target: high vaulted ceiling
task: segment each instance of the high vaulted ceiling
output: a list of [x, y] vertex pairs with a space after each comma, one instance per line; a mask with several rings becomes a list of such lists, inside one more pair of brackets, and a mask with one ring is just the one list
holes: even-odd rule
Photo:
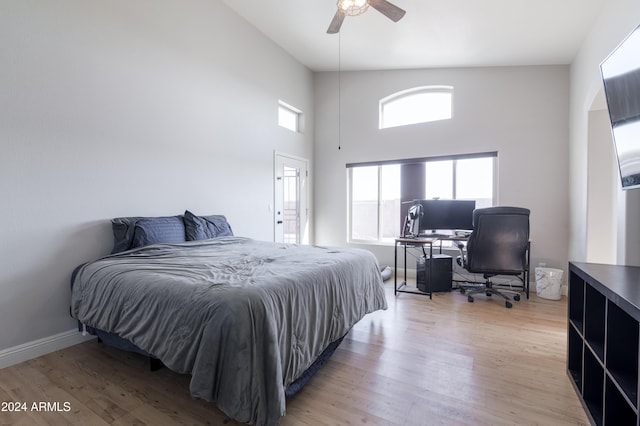
[[406, 15], [396, 24], [371, 7], [362, 15], [354, 17], [347, 16], [338, 35], [325, 33], [336, 10], [336, 0], [222, 0], [231, 8], [297, 59], [314, 71], [341, 70], [367, 70], [446, 67], [570, 64], [588, 31], [605, 4], [605, 0], [390, 0], [406, 11]]

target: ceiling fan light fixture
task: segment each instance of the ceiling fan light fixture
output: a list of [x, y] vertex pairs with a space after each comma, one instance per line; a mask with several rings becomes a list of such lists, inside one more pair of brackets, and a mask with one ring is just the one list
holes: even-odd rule
[[370, 5], [379, 12], [394, 22], [398, 22], [406, 13], [404, 10], [386, 0], [337, 0], [337, 10], [327, 30], [328, 35], [338, 33], [346, 16], [355, 16], [364, 13]]
[[369, 5], [368, 0], [338, 0], [337, 2], [338, 10], [342, 11], [345, 15], [350, 16], [355, 16], [359, 15], [363, 13], [368, 9]]

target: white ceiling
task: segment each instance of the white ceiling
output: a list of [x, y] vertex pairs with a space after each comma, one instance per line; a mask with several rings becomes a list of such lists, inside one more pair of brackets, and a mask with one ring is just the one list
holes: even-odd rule
[[363, 15], [345, 18], [340, 34], [328, 35], [326, 31], [336, 10], [336, 0], [221, 0], [294, 57], [314, 71], [337, 70], [339, 60], [341, 70], [403, 69], [412, 68], [564, 64], [571, 63], [581, 43], [606, 0], [390, 0], [406, 11], [406, 15], [396, 24], [371, 7]]

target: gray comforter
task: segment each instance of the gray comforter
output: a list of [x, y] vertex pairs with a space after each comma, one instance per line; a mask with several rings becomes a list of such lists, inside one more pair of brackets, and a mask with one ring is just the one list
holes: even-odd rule
[[387, 307], [377, 260], [367, 251], [349, 248], [331, 248], [267, 243], [239, 237], [225, 237], [217, 239], [176, 244], [159, 244], [112, 255], [87, 264], [78, 271], [73, 284], [72, 297], [72, 314], [82, 323], [123, 337], [159, 359], [173, 371], [192, 374], [190, 389], [192, 396], [215, 402], [222, 411], [238, 421], [254, 424], [275, 424], [285, 413], [285, 389], [308, 368], [328, 344], [341, 337], [366, 314]]

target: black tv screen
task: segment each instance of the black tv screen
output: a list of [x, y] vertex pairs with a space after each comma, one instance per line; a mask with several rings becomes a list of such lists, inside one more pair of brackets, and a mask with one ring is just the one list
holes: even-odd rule
[[420, 233], [428, 233], [432, 231], [443, 230], [473, 230], [473, 212], [475, 208], [475, 200], [453, 200], [429, 199], [427, 200], [414, 200], [414, 203], [418, 203], [422, 205], [422, 216], [419, 223]]
[[621, 179], [623, 189], [640, 188], [640, 26], [637, 26], [623, 41], [601, 64], [600, 68], [604, 86], [604, 90], [610, 118], [612, 132]]

